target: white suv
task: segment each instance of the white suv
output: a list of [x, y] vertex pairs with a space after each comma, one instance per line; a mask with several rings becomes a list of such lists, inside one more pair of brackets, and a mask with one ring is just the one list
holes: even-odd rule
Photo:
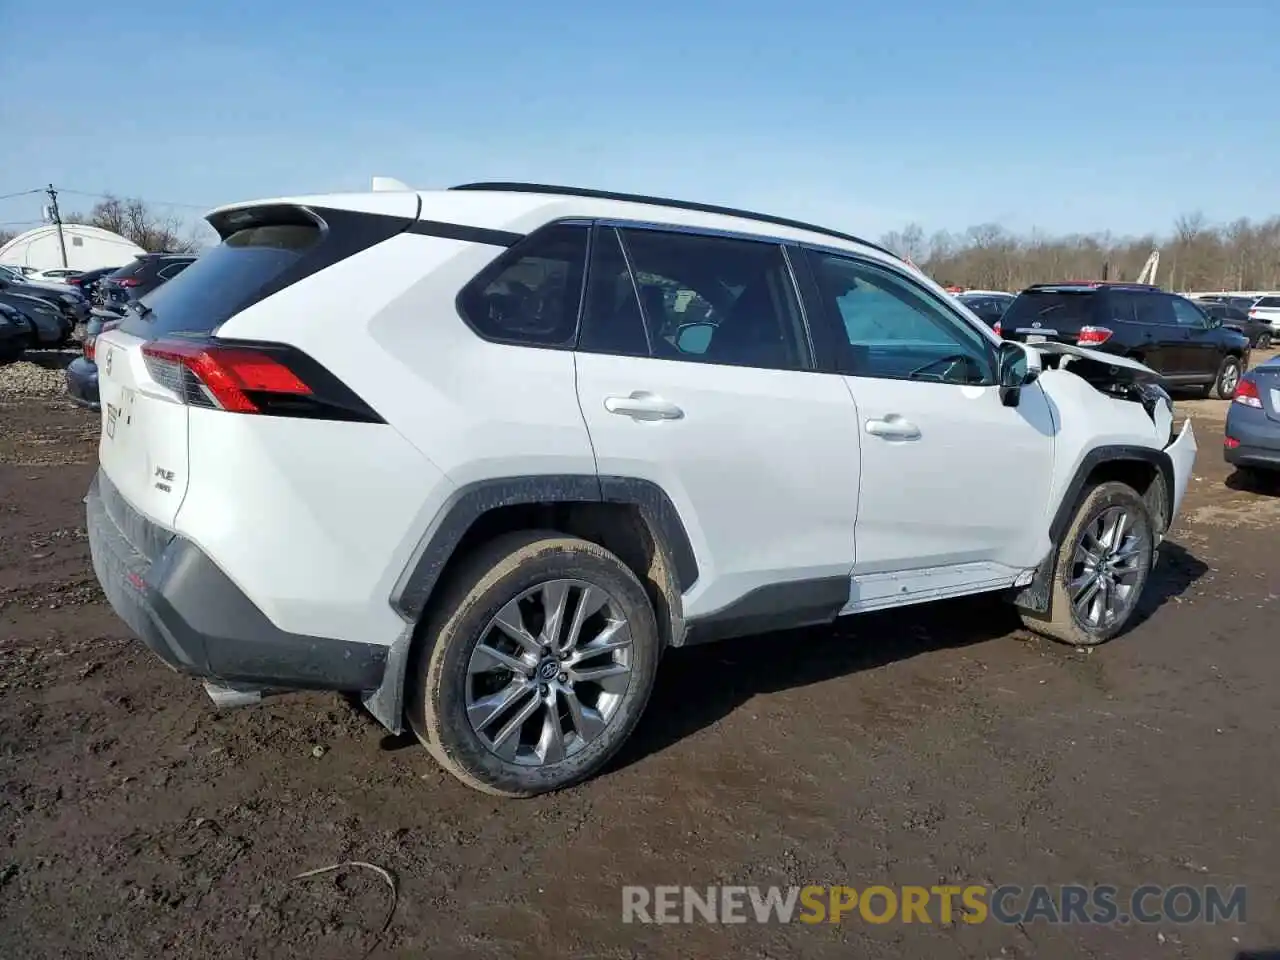
[[1250, 317], [1268, 323], [1276, 334], [1280, 334], [1280, 295], [1265, 295], [1256, 300], [1248, 311]]
[[[831, 620], [844, 615], [987, 591], [1004, 592], [1036, 630], [1076, 645], [1104, 642], [1130, 622], [1161, 540], [1180, 507], [1196, 448], [1189, 421], [1175, 439], [1171, 404], [1143, 366], [1067, 345], [1004, 343], [944, 290], [886, 250], [850, 236], [779, 218], [690, 203], [549, 186], [478, 184], [436, 192], [399, 191], [273, 200], [222, 207], [207, 217], [223, 241], [97, 339], [102, 415], [100, 470], [86, 501], [94, 568], [117, 613], [172, 667], [204, 678], [215, 701], [233, 704], [291, 688], [355, 692], [388, 730], [409, 726], [452, 773], [482, 791], [521, 797], [573, 784], [600, 769], [640, 720], [664, 649]], [[990, 496], [993, 476], [1011, 496]]]

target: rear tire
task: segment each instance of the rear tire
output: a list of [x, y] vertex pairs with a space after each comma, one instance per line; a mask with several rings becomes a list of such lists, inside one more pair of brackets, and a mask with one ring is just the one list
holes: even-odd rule
[[1254, 347], [1259, 350], [1270, 350], [1272, 343], [1272, 337], [1270, 333], [1264, 332], [1259, 335], [1255, 344]]
[[410, 666], [409, 725], [430, 753], [454, 776], [476, 790], [507, 797], [528, 797], [572, 786], [597, 773], [631, 735], [648, 701], [662, 648], [654, 611], [637, 576], [612, 553], [591, 542], [552, 531], [523, 531], [504, 535], [477, 549], [443, 587]]
[[[1097, 646], [1122, 632], [1135, 613], [1154, 562], [1154, 525], [1146, 502], [1131, 486], [1118, 482], [1104, 482], [1090, 490], [1079, 505], [1057, 551], [1048, 614], [1020, 612], [1024, 625], [1034, 632], [1073, 646]], [[1111, 525], [1122, 514], [1125, 519], [1118, 529], [1120, 543], [1110, 543], [1107, 535], [1117, 529]]]
[[1229, 400], [1234, 398], [1242, 373], [1241, 363], [1240, 359], [1234, 356], [1227, 356], [1222, 362], [1218, 370], [1212, 389], [1215, 396], [1220, 399]]

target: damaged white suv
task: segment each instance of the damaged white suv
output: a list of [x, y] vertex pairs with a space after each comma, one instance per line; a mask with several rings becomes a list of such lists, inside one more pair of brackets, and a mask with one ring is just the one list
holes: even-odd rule
[[1078, 348], [1003, 342], [936, 284], [884, 249], [850, 236], [776, 217], [660, 199], [547, 186], [487, 183], [423, 193], [393, 183], [388, 191], [239, 203], [208, 215], [223, 240], [97, 340], [102, 414], [100, 470], [86, 501], [94, 567], [117, 613], [171, 666], [202, 678], [217, 702], [243, 702], [288, 689], [351, 691], [392, 732], [407, 726], [466, 784], [521, 797], [573, 784], [599, 770], [637, 726], [665, 648], [831, 621], [840, 616], [980, 592], [1004, 592], [1035, 630], [1076, 645], [1104, 642], [1128, 624], [1187, 485], [1196, 447], [1189, 423], [1174, 437], [1171, 403], [1145, 367]]

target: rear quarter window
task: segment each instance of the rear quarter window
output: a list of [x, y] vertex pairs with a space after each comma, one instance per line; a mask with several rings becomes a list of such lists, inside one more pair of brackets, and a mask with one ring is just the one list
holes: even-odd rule
[[144, 312], [131, 310], [120, 328], [125, 332], [144, 338], [163, 336], [207, 336], [251, 300], [259, 290], [298, 262], [321, 238], [319, 225], [290, 223], [257, 225], [238, 230], [140, 300]]
[[1280, 297], [1263, 297], [1256, 302], [1254, 306], [1258, 308], [1268, 308], [1272, 309], [1276, 308], [1280, 308]]

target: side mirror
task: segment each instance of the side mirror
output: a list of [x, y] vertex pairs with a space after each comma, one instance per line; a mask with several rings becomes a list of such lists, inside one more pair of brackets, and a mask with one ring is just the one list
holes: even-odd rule
[[716, 328], [714, 324], [703, 322], [695, 322], [680, 326], [677, 331], [675, 339], [675, 346], [683, 353], [699, 355], [705, 352], [708, 348]]
[[1002, 403], [1006, 406], [1018, 406], [1021, 388], [1036, 380], [1042, 371], [1042, 367], [1039, 354], [1023, 344], [1015, 341], [1004, 340], [1000, 343], [997, 356], [999, 392]]

